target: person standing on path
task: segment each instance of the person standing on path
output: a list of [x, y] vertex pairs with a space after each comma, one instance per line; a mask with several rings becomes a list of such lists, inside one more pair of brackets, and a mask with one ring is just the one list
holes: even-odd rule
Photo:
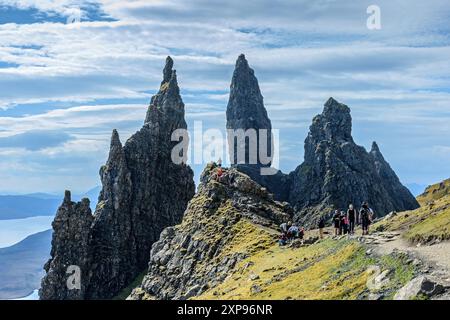
[[340, 229], [340, 215], [339, 210], [335, 210], [333, 217], [333, 221], [335, 232], [335, 236], [339, 235]]
[[349, 232], [350, 234], [354, 234], [355, 223], [356, 217], [356, 211], [353, 206], [353, 204], [351, 204], [350, 203], [349, 208], [347, 211], [347, 217], [349, 224]]
[[318, 224], [319, 232], [320, 239], [323, 239], [324, 237], [324, 230], [323, 230], [325, 226], [325, 219], [323, 215], [320, 219]]
[[373, 212], [369, 207], [367, 202], [364, 202], [361, 209], [360, 210], [359, 216], [359, 220], [362, 226], [362, 235], [368, 235], [369, 231], [369, 227], [371, 222], [372, 222], [372, 218]]

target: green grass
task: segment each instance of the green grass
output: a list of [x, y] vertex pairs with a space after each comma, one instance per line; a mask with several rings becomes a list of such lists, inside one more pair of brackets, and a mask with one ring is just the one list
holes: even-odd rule
[[[389, 277], [391, 279], [384, 291], [387, 299], [391, 298], [396, 291], [414, 276], [414, 268], [406, 263], [404, 257], [391, 255], [380, 257], [366, 256], [366, 248], [358, 242], [351, 240], [338, 240], [326, 239], [313, 245], [296, 249], [274, 245], [264, 250], [260, 250], [238, 264], [231, 274], [224, 282], [202, 294], [198, 299], [329, 299], [337, 300], [344, 299], [358, 299], [363, 293], [368, 293], [367, 282], [370, 276], [366, 269], [373, 265], [378, 265], [383, 271], [387, 269], [391, 270]], [[249, 279], [252, 274], [258, 275], [259, 279], [253, 280]], [[260, 292], [256, 292], [251, 288], [256, 285], [260, 288]]]
[[446, 240], [450, 239], [450, 205], [448, 208], [434, 214], [430, 214], [426, 219], [410, 227], [408, 231], [405, 232], [404, 237], [413, 242], [421, 242], [426, 243], [436, 239], [442, 240]]
[[439, 183], [427, 187], [423, 194], [422, 194], [417, 197], [418, 202], [422, 205], [424, 205], [431, 201], [434, 201], [440, 199], [445, 196], [450, 194], [450, 178]]
[[435, 239], [444, 240], [450, 240], [450, 195], [445, 195], [435, 201], [434, 199], [432, 204], [427, 204], [415, 210], [402, 212], [392, 218], [382, 220], [374, 225], [374, 230], [381, 231], [401, 231], [404, 238], [413, 243], [427, 243]]

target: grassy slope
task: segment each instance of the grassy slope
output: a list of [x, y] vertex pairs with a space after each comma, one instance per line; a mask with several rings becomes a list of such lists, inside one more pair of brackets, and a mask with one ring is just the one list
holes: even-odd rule
[[[371, 276], [366, 270], [372, 265], [379, 265], [382, 271], [388, 269], [392, 271], [388, 288], [382, 288], [387, 298], [391, 298], [394, 292], [414, 276], [414, 268], [406, 263], [403, 257], [386, 256], [379, 258], [365, 255], [366, 250], [359, 242], [342, 239], [338, 240], [327, 239], [312, 245], [298, 248], [281, 247], [273, 242], [273, 234], [259, 227], [245, 227], [246, 232], [238, 235], [230, 246], [229, 251], [248, 253], [249, 257], [239, 263], [225, 281], [218, 286], [210, 289], [196, 299], [354, 299], [361, 298], [369, 293], [366, 283]], [[255, 239], [260, 239], [259, 249], [255, 250]]]
[[412, 242], [429, 242], [436, 239], [442, 240], [446, 240], [450, 239], [450, 178], [440, 183], [428, 187], [424, 193], [416, 198], [422, 206], [415, 210], [402, 212], [390, 219], [386, 219], [381, 221], [374, 226], [376, 230], [385, 231], [402, 231], [405, 238]]

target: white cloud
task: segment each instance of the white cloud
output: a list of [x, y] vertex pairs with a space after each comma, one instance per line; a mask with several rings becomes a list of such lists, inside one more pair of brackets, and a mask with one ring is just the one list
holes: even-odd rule
[[[123, 140], [136, 129], [145, 117], [146, 104], [128, 103], [129, 99], [147, 100], [159, 84], [165, 56], [171, 54], [174, 58], [189, 121], [207, 118], [208, 126], [222, 123], [228, 96], [228, 90], [235, 59], [242, 52], [246, 54], [257, 75], [273, 125], [288, 130], [285, 145], [291, 146], [304, 136], [313, 115], [318, 113], [329, 95], [351, 106], [357, 129], [360, 124], [385, 126], [396, 125], [416, 138], [416, 148], [423, 148], [424, 143], [418, 137], [426, 133], [429, 141], [449, 132], [448, 123], [449, 94], [450, 48], [447, 17], [450, 9], [446, 0], [434, 0], [433, 5], [423, 2], [379, 0], [382, 13], [382, 30], [375, 32], [366, 30], [366, 11], [369, 1], [300, 0], [292, 1], [252, 1], [232, 0], [221, 2], [202, 0], [185, 1], [111, 0], [92, 1], [0, 0], [0, 4], [35, 9], [50, 15], [69, 16], [77, 6], [87, 11], [98, 2], [102, 11], [117, 21], [82, 21], [78, 24], [48, 23], [0, 25], [0, 62], [10, 63], [12, 67], [0, 67], [0, 136], [8, 136], [41, 128], [65, 131], [77, 137], [63, 145], [25, 154], [23, 150], [0, 150], [1, 154], [11, 158], [2, 161], [2, 167], [29, 165], [37, 174], [29, 177], [30, 183], [39, 181], [38, 173], [60, 170], [77, 172], [80, 178], [73, 174], [73, 186], [90, 184], [107, 149], [111, 129], [119, 124]], [[14, 107], [20, 110], [25, 105], [51, 103], [91, 104], [83, 107], [63, 108], [22, 117], [8, 113]], [[80, 172], [71, 156], [88, 158], [86, 172]], [[293, 165], [301, 151], [294, 150], [283, 155]], [[97, 105], [99, 99], [119, 99], [123, 104]], [[0, 177], [12, 182], [13, 177], [6, 170], [0, 170]], [[67, 160], [67, 168], [61, 165], [62, 158]], [[387, 150], [395, 155], [395, 150], [387, 145]], [[55, 190], [65, 183], [54, 183]], [[48, 164], [43, 161], [46, 157], [53, 160]], [[394, 165], [400, 163], [401, 159], [394, 159]]]

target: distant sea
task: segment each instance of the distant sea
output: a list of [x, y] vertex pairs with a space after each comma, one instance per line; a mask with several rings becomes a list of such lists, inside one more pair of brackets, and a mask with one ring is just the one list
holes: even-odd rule
[[51, 229], [51, 223], [55, 217], [51, 216], [38, 216], [29, 218], [8, 220], [0, 220], [0, 248], [8, 247], [15, 244], [19, 242], [28, 236], [46, 230]]
[[35, 290], [31, 293], [31, 294], [27, 296], [22, 298], [12, 299], [13, 300], [39, 300], [38, 289], [37, 289]]

